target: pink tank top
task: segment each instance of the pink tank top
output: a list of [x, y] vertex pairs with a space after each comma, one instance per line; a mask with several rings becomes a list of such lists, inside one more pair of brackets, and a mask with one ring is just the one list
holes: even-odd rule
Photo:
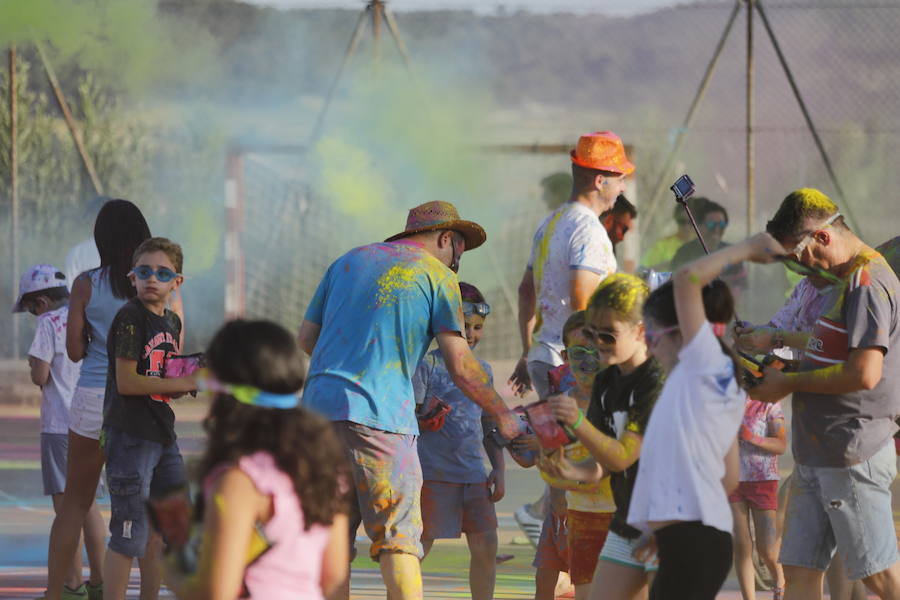
[[[272, 546], [244, 570], [244, 588], [251, 599], [280, 600], [319, 600], [323, 598], [320, 583], [323, 556], [330, 536], [330, 527], [317, 524], [305, 532], [303, 511], [290, 478], [277, 467], [272, 456], [266, 452], [258, 452], [240, 459], [238, 466], [253, 482], [259, 492], [272, 496], [274, 509], [271, 519], [261, 527]], [[204, 482], [204, 491], [208, 507], [213, 483], [228, 466], [224, 465], [211, 472]]]

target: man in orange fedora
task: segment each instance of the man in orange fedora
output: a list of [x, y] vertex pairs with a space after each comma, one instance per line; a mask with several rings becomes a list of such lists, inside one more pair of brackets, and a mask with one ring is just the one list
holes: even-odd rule
[[[428, 202], [410, 210], [405, 230], [381, 242], [353, 249], [332, 263], [321, 281], [307, 311], [299, 333], [299, 344], [312, 358], [302, 404], [329, 417], [343, 443], [353, 475], [350, 528], [351, 549], [357, 527], [361, 521], [372, 541], [370, 555], [380, 566], [389, 597], [396, 600], [423, 598], [420, 567], [422, 522], [420, 504], [422, 474], [415, 442], [419, 432], [411, 377], [435, 337], [454, 384], [495, 419], [502, 434], [511, 439], [517, 435], [517, 421], [491, 385], [489, 377], [471, 351], [464, 336], [463, 310], [456, 273], [463, 252], [479, 247], [487, 238], [479, 224], [461, 219], [452, 203]], [[343, 598], [350, 598], [347, 584]]]
[[585, 308], [591, 294], [604, 277], [616, 271], [616, 262], [609, 236], [599, 220], [600, 215], [612, 209], [618, 196], [624, 192], [625, 180], [636, 168], [627, 158], [621, 138], [611, 132], [605, 131], [582, 135], [571, 155], [573, 183], [569, 201], [557, 209], [540, 224], [534, 236], [530, 258], [519, 287], [519, 321], [523, 352], [510, 381], [516, 391], [522, 395], [533, 386], [540, 398], [546, 398], [549, 389], [548, 372], [562, 363], [562, 327], [571, 313]]

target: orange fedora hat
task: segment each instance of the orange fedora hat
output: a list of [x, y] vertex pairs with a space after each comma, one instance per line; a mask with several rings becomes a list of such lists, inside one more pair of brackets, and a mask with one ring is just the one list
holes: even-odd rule
[[409, 210], [406, 226], [405, 230], [386, 239], [385, 242], [394, 241], [413, 234], [444, 229], [456, 231], [465, 237], [466, 250], [472, 250], [483, 244], [486, 240], [486, 234], [483, 228], [476, 223], [461, 219], [455, 206], [451, 203], [439, 201], [432, 201], [418, 206]]
[[634, 172], [635, 166], [628, 160], [621, 138], [612, 132], [603, 131], [582, 135], [579, 139], [577, 146], [570, 154], [572, 162], [583, 167], [613, 173], [628, 175]]

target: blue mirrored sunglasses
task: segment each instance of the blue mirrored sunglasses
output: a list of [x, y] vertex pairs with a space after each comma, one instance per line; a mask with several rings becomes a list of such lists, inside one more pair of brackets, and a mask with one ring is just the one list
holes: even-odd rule
[[470, 315], [474, 314], [483, 317], [487, 316], [491, 313], [490, 305], [486, 303], [474, 303], [463, 301], [463, 311], [465, 315]]
[[132, 269], [136, 277], [141, 280], [146, 280], [155, 275], [157, 281], [164, 283], [168, 282], [180, 275], [165, 267], [161, 267], [155, 271], [152, 267], [146, 265], [142, 265]]

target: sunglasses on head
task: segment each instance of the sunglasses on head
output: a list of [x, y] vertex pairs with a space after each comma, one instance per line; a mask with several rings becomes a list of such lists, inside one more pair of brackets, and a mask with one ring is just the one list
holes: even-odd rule
[[656, 345], [662, 337], [679, 329], [678, 324], [673, 326], [667, 327], [657, 330], [645, 329], [645, 341], [648, 347], [652, 347]]
[[798, 259], [802, 253], [812, 240], [815, 233], [830, 226], [836, 219], [842, 216], [839, 211], [830, 217], [818, 227], [810, 231], [804, 232], [801, 239], [793, 249], [787, 254]]
[[705, 222], [704, 225], [707, 229], [711, 231], [715, 229], [719, 229], [723, 230], [728, 226], [728, 221], [722, 220], [721, 221]]
[[596, 343], [608, 346], [613, 346], [617, 343], [617, 339], [615, 335], [609, 332], [603, 331], [598, 331], [589, 327], [585, 327], [582, 331], [586, 338], [595, 343]]
[[181, 275], [165, 267], [161, 267], [155, 271], [152, 267], [145, 265], [141, 265], [133, 269], [133, 272], [138, 279], [143, 280], [148, 280], [151, 276], [155, 276], [158, 281], [164, 283], [168, 282]]
[[474, 303], [465, 301], [462, 303], [464, 315], [468, 316], [474, 314], [478, 316], [485, 317], [489, 315], [491, 311], [489, 304], [483, 302], [479, 303]]

